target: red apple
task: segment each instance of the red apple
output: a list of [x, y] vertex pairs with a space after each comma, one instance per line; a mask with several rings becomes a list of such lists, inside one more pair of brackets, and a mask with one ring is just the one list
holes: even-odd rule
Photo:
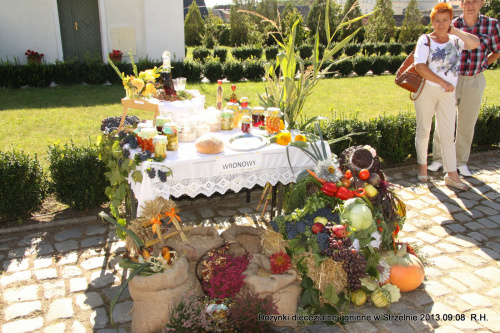
[[335, 225], [331, 228], [331, 232], [338, 238], [342, 238], [346, 236], [347, 236], [347, 231], [345, 226], [343, 225]]
[[312, 228], [312, 232], [315, 234], [320, 233], [322, 230], [324, 226], [323, 224], [318, 222], [319, 223], [314, 223], [312, 227], [310, 228]]

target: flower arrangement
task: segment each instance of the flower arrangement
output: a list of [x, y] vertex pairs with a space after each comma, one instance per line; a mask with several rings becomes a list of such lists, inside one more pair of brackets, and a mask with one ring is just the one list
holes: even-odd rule
[[27, 57], [29, 63], [36, 62], [36, 63], [40, 63], [42, 58], [44, 57], [44, 55], [43, 53], [39, 53], [35, 51], [31, 50], [26, 50], [28, 51], [24, 53]]
[[271, 266], [271, 272], [274, 274], [281, 274], [290, 269], [291, 267], [291, 259], [289, 255], [282, 251], [275, 253], [269, 257], [270, 262]]
[[129, 53], [133, 70], [134, 75], [126, 75], [120, 71], [113, 62], [110, 55], [108, 55], [108, 61], [111, 66], [116, 72], [122, 80], [123, 85], [126, 92], [126, 97], [131, 99], [140, 98], [150, 98], [156, 93], [155, 82], [156, 78], [160, 77], [160, 71], [162, 67], [150, 69], [138, 73], [136, 64], [131, 53]]
[[117, 59], [121, 60], [123, 53], [119, 50], [112, 50], [111, 54], [110, 52], [109, 55], [109, 56], [112, 60]]

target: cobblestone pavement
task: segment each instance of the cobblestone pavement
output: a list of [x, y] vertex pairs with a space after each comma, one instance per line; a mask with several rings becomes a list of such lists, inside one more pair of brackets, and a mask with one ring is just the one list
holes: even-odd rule
[[[445, 187], [442, 172], [431, 173], [435, 178], [432, 183], [416, 185], [416, 166], [385, 170], [391, 182], [400, 186], [396, 191], [407, 205], [408, 217], [401, 235], [402, 240], [417, 243], [427, 256], [425, 282], [416, 290], [402, 295], [401, 300], [387, 308], [379, 309], [370, 304], [352, 309], [349, 314], [363, 316], [346, 324], [345, 329], [349, 332], [415, 332], [425, 331], [448, 332], [500, 332], [500, 194], [500, 151], [472, 156], [470, 169], [475, 172], [474, 177], [466, 179], [472, 188], [465, 193]], [[123, 242], [116, 238], [114, 228], [92, 217], [90, 221], [33, 231], [0, 232], [0, 270], [0, 325], [2, 333], [31, 332], [115, 332], [109, 321], [108, 310], [109, 303], [124, 278], [116, 254], [124, 251]], [[262, 191], [253, 190], [250, 203], [246, 204], [244, 193], [192, 200], [179, 200], [182, 220], [223, 228], [234, 222], [245, 223], [258, 220], [260, 213], [255, 210]], [[114, 314], [120, 332], [130, 332], [132, 301], [127, 291], [119, 301]], [[302, 329], [301, 332], [341, 332], [342, 328], [316, 324]], [[290, 328], [279, 332], [293, 332]]]

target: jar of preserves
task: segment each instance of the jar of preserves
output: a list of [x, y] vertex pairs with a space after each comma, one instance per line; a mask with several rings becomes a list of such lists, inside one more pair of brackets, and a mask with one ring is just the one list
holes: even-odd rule
[[207, 110], [208, 115], [208, 123], [210, 128], [210, 132], [216, 132], [221, 131], [221, 111], [217, 110], [213, 107], [209, 107]]
[[221, 114], [221, 129], [224, 130], [232, 130], [234, 127], [234, 113], [233, 111], [226, 108]]
[[170, 119], [168, 116], [157, 116], [155, 122], [155, 126], [157, 130], [158, 133], [162, 133], [163, 131], [163, 127], [166, 122]]
[[204, 119], [196, 122], [196, 137], [198, 138], [204, 134], [210, 132], [210, 126], [207, 118]]
[[267, 109], [265, 117], [265, 121], [266, 133], [270, 134], [274, 134], [279, 132], [280, 128], [281, 112], [279, 108], [273, 107], [271, 107]]
[[154, 125], [152, 123], [148, 122], [142, 122], [137, 124], [137, 128], [133, 131], [136, 135], [138, 144], [141, 148], [143, 151], [142, 147], [143, 147], [142, 139], [140, 135], [140, 132], [145, 128], [150, 128]]
[[241, 123], [241, 131], [244, 133], [250, 133], [250, 129], [252, 120], [251, 120], [250, 116], [244, 115], [246, 116], [242, 116]]
[[150, 127], [148, 128], [143, 128], [139, 134], [139, 136], [141, 139], [141, 147], [142, 151], [149, 151], [154, 154], [154, 150], [153, 139], [157, 134], [156, 128]]
[[241, 118], [241, 113], [239, 109], [239, 104], [237, 103], [228, 102], [225, 109], [232, 110], [233, 112], [233, 128], [238, 126], [238, 124]]
[[154, 150], [155, 157], [160, 158], [166, 158], [167, 156], [167, 144], [168, 140], [167, 136], [163, 135], [158, 135], [153, 138]]
[[178, 129], [178, 141], [183, 142], [188, 142], [195, 141], [196, 139], [196, 120], [193, 118], [185, 118], [178, 121], [179, 122]]
[[166, 121], [163, 125], [163, 134], [166, 135], [167, 139], [167, 151], [174, 151], [178, 150], [178, 128], [177, 124], [173, 121], [171, 117], [167, 117]]
[[252, 110], [249, 106], [248, 108], [248, 97], [242, 97], [240, 100], [241, 104], [240, 109], [241, 116], [240, 115], [240, 120], [241, 122], [241, 117], [245, 116], [253, 117], [252, 116]]
[[262, 107], [254, 107], [252, 111], [252, 124], [254, 127], [263, 126], [265, 125], [265, 109]]

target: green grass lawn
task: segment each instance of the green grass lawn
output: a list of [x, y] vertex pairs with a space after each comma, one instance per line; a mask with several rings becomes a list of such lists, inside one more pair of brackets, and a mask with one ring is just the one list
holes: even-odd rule
[[[75, 87], [31, 88], [14, 90], [6, 89], [0, 90], [0, 114], [5, 125], [0, 134], [0, 151], [5, 151], [15, 147], [32, 154], [37, 153], [42, 163], [46, 166], [45, 156], [48, 146], [54, 142], [67, 143], [72, 139], [77, 145], [87, 144], [89, 138], [95, 142], [99, 133], [101, 119], [111, 116], [121, 116], [123, 110], [119, 100], [125, 96], [122, 85], [106, 86], [96, 86], [80, 85]], [[367, 119], [383, 114], [393, 114], [403, 111], [413, 110], [413, 105], [406, 91], [394, 85], [394, 75], [325, 79], [320, 81], [314, 92], [309, 98], [304, 108], [304, 116], [309, 117], [320, 115], [330, 117], [334, 111], [349, 113], [359, 112], [358, 118]], [[484, 96], [487, 104], [500, 104], [500, 70], [486, 71], [487, 86]], [[242, 82], [237, 84], [237, 93], [239, 97], [248, 96], [252, 107], [258, 105], [258, 94], [264, 93], [264, 83]], [[216, 84], [188, 84], [187, 89], [196, 89], [206, 96], [206, 106], [215, 106]], [[129, 110], [129, 114], [152, 120], [152, 113], [136, 110]], [[230, 84], [224, 84], [224, 98], [228, 102], [230, 91]]]

